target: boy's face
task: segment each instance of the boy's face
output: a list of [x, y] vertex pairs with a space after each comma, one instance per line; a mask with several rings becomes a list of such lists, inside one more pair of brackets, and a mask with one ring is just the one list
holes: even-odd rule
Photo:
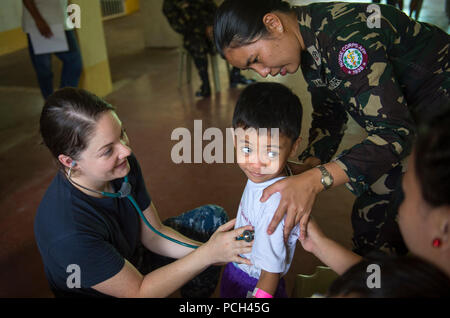
[[246, 129], [238, 128], [234, 130], [234, 138], [236, 150], [237, 163], [249, 179], [257, 184], [283, 175], [284, 169], [287, 161], [290, 156], [294, 155], [300, 142], [300, 137], [294, 142], [288, 137], [282, 134], [278, 133], [279, 129], [260, 129], [250, 128]]

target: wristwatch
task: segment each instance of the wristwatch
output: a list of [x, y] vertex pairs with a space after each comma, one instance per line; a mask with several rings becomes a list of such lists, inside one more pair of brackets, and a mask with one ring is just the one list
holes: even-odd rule
[[320, 170], [320, 171], [322, 175], [321, 180], [322, 185], [323, 185], [325, 190], [329, 189], [333, 184], [334, 180], [334, 179], [327, 169], [324, 166], [320, 165], [316, 167]]

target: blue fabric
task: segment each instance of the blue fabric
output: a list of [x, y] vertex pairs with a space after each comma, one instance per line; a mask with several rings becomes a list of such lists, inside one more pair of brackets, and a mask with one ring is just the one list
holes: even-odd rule
[[[70, 31], [65, 31], [68, 44], [70, 50], [63, 52], [53, 53], [62, 61], [63, 65], [60, 84], [60, 88], [67, 87], [77, 87], [78, 85], [82, 70], [82, 62], [81, 55], [75, 35], [75, 30], [68, 30]], [[42, 95], [45, 99], [53, 93], [53, 75], [51, 58], [52, 54], [34, 54], [33, 47], [28, 34], [28, 45], [30, 57], [35, 70]]]
[[[228, 216], [225, 210], [220, 206], [209, 204], [193, 209], [178, 216], [167, 219], [162, 224], [171, 227], [185, 236], [197, 241], [204, 242], [208, 241], [211, 236], [220, 226], [228, 221]], [[183, 298], [206, 298], [211, 296], [215, 290], [219, 281], [221, 267], [217, 266], [211, 266], [180, 288], [180, 293]], [[144, 249], [143, 252], [143, 266], [141, 266], [143, 274], [168, 264], [174, 261], [174, 259], [155, 254]]]
[[184, 235], [192, 239], [203, 242], [206, 242], [217, 229], [220, 226], [228, 221], [228, 217], [224, 209], [219, 206], [210, 204], [199, 207], [175, 217], [167, 219], [162, 223], [173, 228]]
[[[106, 280], [118, 273], [122, 269], [126, 258], [133, 264], [137, 263], [138, 256], [136, 252], [140, 244], [140, 216], [132, 205], [127, 199], [112, 198], [97, 198], [86, 195], [73, 186], [62, 173], [58, 173], [47, 190], [39, 206], [35, 219], [34, 228], [36, 241], [42, 257], [45, 272], [51, 288], [56, 293], [60, 295], [70, 295], [77, 294], [97, 296], [102, 295], [90, 287]], [[151, 200], [147, 192], [139, 165], [135, 157], [131, 155], [128, 159], [130, 166], [129, 181], [132, 186], [132, 194], [140, 208], [144, 210], [149, 207]], [[66, 281], [69, 275], [67, 269], [70, 264], [77, 264], [80, 268], [81, 288], [68, 288]], [[117, 179], [112, 182], [115, 191], [119, 190], [123, 179]]]

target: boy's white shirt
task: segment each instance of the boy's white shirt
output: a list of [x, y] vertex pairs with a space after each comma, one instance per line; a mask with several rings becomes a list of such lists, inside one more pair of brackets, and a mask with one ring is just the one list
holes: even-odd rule
[[251, 260], [252, 266], [244, 264], [234, 264], [238, 267], [252, 277], [259, 279], [262, 269], [268, 272], [275, 273], [281, 273], [281, 276], [285, 275], [288, 271], [292, 261], [300, 231], [299, 225], [296, 225], [293, 229], [286, 244], [283, 239], [283, 232], [285, 219], [282, 220], [272, 236], [267, 234], [267, 229], [278, 206], [281, 198], [280, 192], [274, 193], [265, 203], [259, 201], [265, 188], [286, 177], [278, 177], [262, 183], [255, 183], [250, 180], [248, 180], [242, 196], [237, 215], [235, 229], [247, 225], [252, 225], [255, 231], [254, 236], [254, 242], [251, 253], [240, 255]]

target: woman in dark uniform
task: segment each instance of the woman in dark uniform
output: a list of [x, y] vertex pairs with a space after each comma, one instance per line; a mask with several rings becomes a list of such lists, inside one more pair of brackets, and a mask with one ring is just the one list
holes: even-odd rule
[[[113, 107], [101, 99], [82, 89], [64, 88], [51, 95], [45, 103], [40, 120], [40, 130], [45, 144], [49, 149], [60, 167], [39, 206], [35, 219], [34, 229], [37, 244], [41, 254], [47, 279], [55, 296], [68, 297], [166, 297], [183, 286], [181, 293], [183, 297], [208, 297], [216, 289], [221, 267], [209, 265], [233, 261], [248, 263], [238, 254], [251, 252], [251, 244], [234, 239], [243, 232], [244, 228], [228, 231], [234, 227], [234, 220], [227, 223], [227, 215], [223, 209], [214, 205], [203, 206], [162, 223], [146, 188], [139, 164], [130, 147], [127, 135]], [[146, 220], [159, 232], [190, 246], [183, 246], [158, 235], [147, 226], [145, 221], [127, 198], [111, 197], [111, 193], [126, 192], [124, 185], [125, 176], [131, 186], [131, 194]], [[159, 257], [171, 257], [171, 263]]]

